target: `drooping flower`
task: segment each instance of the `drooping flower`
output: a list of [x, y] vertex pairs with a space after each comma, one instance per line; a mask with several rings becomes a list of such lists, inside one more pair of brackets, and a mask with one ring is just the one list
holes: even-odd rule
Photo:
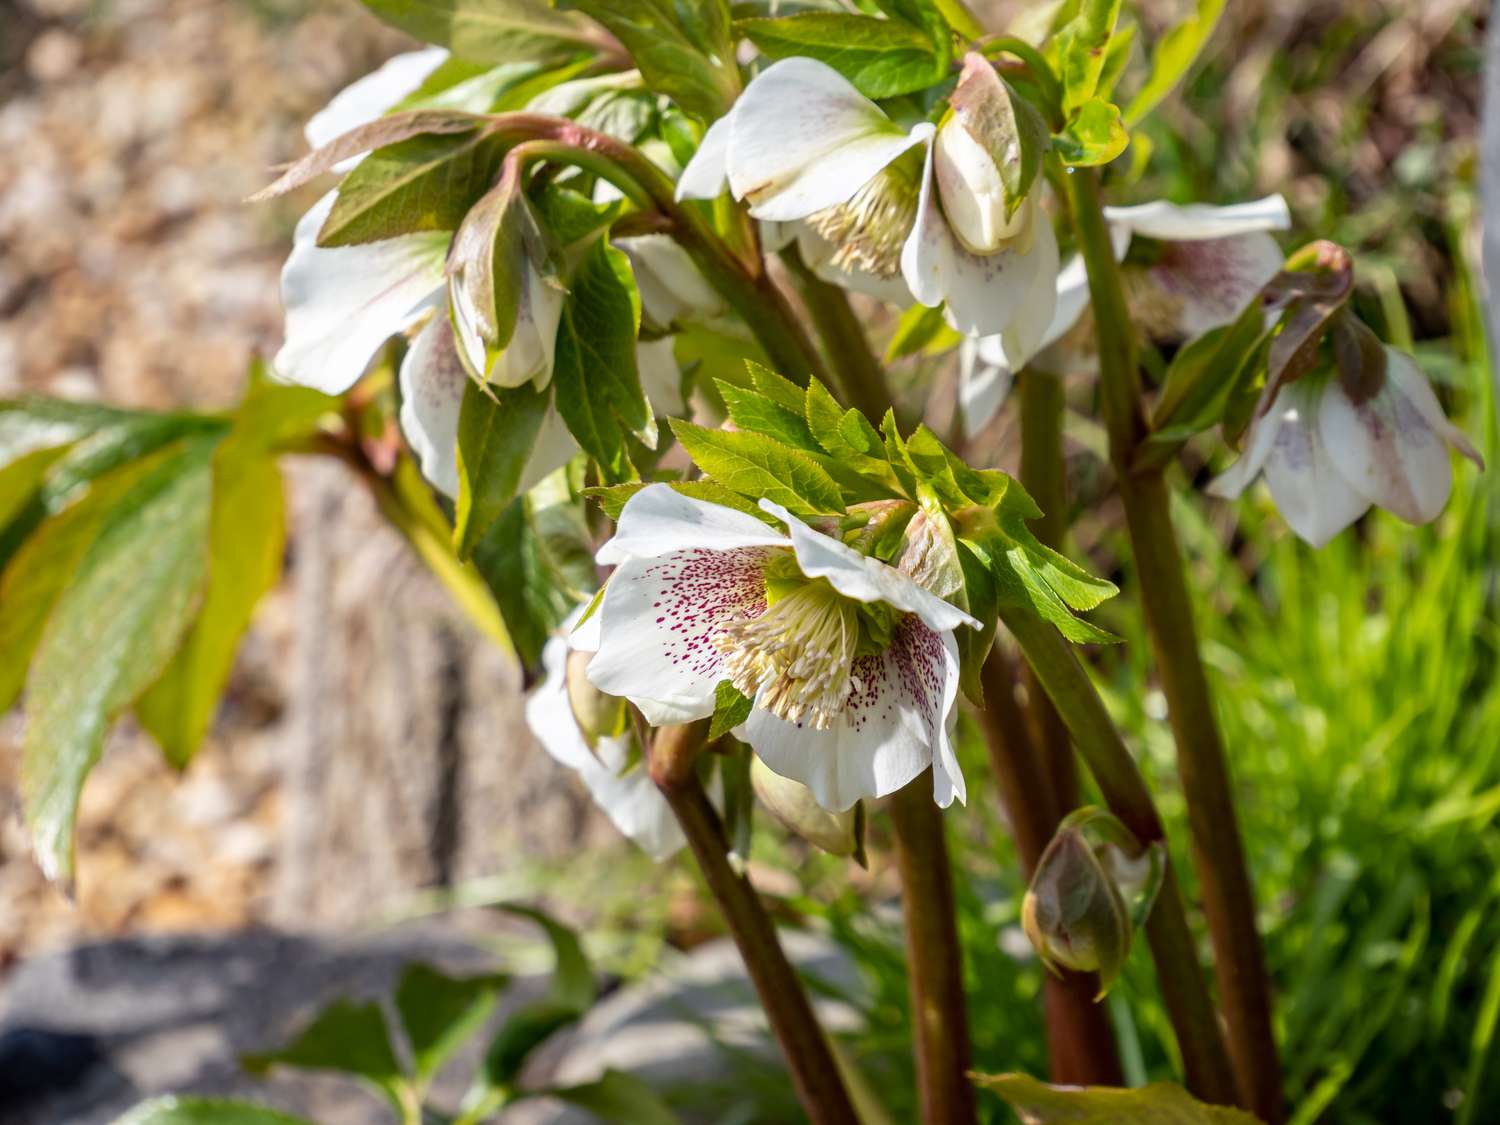
[[[761, 221], [800, 224], [828, 246], [816, 264], [826, 276], [863, 276], [888, 282], [900, 276], [913, 297], [930, 307], [945, 303], [955, 327], [968, 334], [1017, 333], [1023, 342], [1051, 318], [1058, 250], [1052, 229], [1037, 205], [1039, 180], [1022, 200], [1008, 197], [994, 155], [971, 136], [969, 119], [959, 110], [940, 128], [923, 120], [905, 130], [828, 65], [808, 58], [787, 58], [771, 65], [751, 82], [729, 113], [714, 124], [678, 182], [679, 197], [712, 199], [727, 187]], [[964, 65], [970, 100], [1009, 97], [990, 65], [975, 54]]]
[[[633, 731], [586, 740], [569, 697], [568, 675], [569, 645], [565, 634], [550, 637], [543, 649], [544, 678], [526, 702], [525, 713], [528, 726], [540, 744], [559, 763], [577, 773], [597, 805], [621, 832], [659, 862], [679, 851], [685, 840], [668, 804], [651, 779], [640, 755]], [[570, 628], [581, 614], [576, 613], [564, 628]]]
[[658, 331], [667, 332], [691, 322], [709, 322], [723, 315], [728, 309], [722, 296], [710, 286], [681, 244], [666, 234], [649, 233], [618, 238], [614, 243], [629, 258], [640, 295], [643, 319]]
[[600, 640], [588, 677], [603, 691], [630, 699], [653, 724], [691, 721], [713, 714], [717, 684], [727, 680], [754, 701], [750, 716], [736, 733], [776, 772], [807, 785], [824, 808], [842, 812], [860, 799], [890, 794], [932, 766], [935, 798], [943, 806], [965, 793], [951, 738], [960, 671], [954, 628], [979, 623], [890, 566], [815, 530], [765, 499], [760, 506], [786, 524], [785, 534], [741, 512], [682, 495], [663, 483], [642, 488], [623, 508], [616, 535], [598, 551], [598, 562], [616, 566], [596, 614]]
[[1235, 499], [1262, 473], [1279, 510], [1295, 533], [1315, 547], [1323, 546], [1374, 504], [1413, 524], [1433, 521], [1446, 503], [1452, 484], [1451, 446], [1481, 467], [1484, 461], [1466, 437], [1447, 420], [1428, 381], [1411, 357], [1386, 345], [1383, 376], [1374, 390], [1354, 387], [1336, 371], [1316, 371], [1282, 387], [1264, 413], [1251, 422], [1240, 458], [1208, 487], [1212, 494]]
[[[1103, 208], [1116, 257], [1123, 260], [1122, 279], [1136, 322], [1159, 343], [1179, 343], [1234, 320], [1281, 267], [1284, 257], [1270, 232], [1289, 228], [1290, 217], [1284, 198], [1276, 195], [1224, 207], [1153, 202], [1136, 206]], [[1089, 367], [1097, 358], [1084, 353], [1085, 345], [1070, 347], [1074, 331], [1089, 306], [1088, 275], [1082, 255], [1073, 255], [1057, 273], [1055, 311], [1032, 351], [1015, 351], [999, 336], [984, 337], [960, 355], [960, 400], [968, 436], [972, 437], [988, 424], [1007, 396], [1015, 371], [1033, 360], [1042, 369], [1065, 373]], [[1131, 260], [1131, 248], [1144, 249], [1142, 262]]]

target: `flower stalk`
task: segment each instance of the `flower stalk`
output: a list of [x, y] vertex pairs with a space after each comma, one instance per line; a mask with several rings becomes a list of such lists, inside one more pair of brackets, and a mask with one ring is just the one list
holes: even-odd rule
[[860, 1125], [832, 1050], [802, 984], [780, 944], [773, 923], [748, 879], [732, 869], [728, 857], [730, 847], [721, 821], [691, 766], [703, 749], [709, 723], [703, 722], [660, 728], [652, 745], [650, 761], [652, 776], [670, 806], [738, 948], [792, 1076], [800, 1102], [813, 1125]]
[[1075, 225], [1087, 266], [1098, 340], [1103, 411], [1141, 588], [1146, 622], [1160, 672], [1178, 752], [1179, 771], [1186, 798], [1194, 854], [1215, 954], [1216, 972], [1237, 1076], [1246, 1106], [1272, 1125], [1284, 1119], [1280, 1066], [1272, 1031], [1270, 989], [1255, 919], [1255, 904], [1236, 815], [1226, 758], [1199, 649], [1182, 556], [1170, 518], [1169, 491], [1161, 469], [1131, 471], [1136, 450], [1146, 432], [1133, 333], [1100, 201], [1097, 174], [1077, 169], [1068, 177]]

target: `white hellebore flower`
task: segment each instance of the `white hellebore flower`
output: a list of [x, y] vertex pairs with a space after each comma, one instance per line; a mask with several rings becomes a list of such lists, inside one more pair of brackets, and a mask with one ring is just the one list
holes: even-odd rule
[[1462, 433], [1447, 420], [1428, 381], [1410, 356], [1386, 345], [1384, 383], [1368, 397], [1351, 392], [1337, 372], [1314, 372], [1281, 388], [1265, 413], [1251, 423], [1240, 458], [1208, 487], [1211, 494], [1236, 499], [1262, 473], [1279, 510], [1298, 537], [1319, 548], [1362, 515], [1372, 504], [1385, 508], [1410, 524], [1433, 521], [1445, 505], [1452, 486], [1451, 446], [1482, 467], [1482, 458]]
[[[1154, 259], [1144, 266], [1127, 263], [1121, 270], [1132, 309], [1146, 331], [1159, 340], [1181, 342], [1233, 321], [1283, 265], [1283, 254], [1270, 232], [1289, 228], [1291, 215], [1280, 194], [1224, 207], [1153, 202], [1136, 206], [1103, 208], [1116, 257], [1124, 260], [1136, 236], [1156, 241]], [[1037, 364], [1045, 370], [1077, 365], [1079, 356], [1049, 352], [1075, 328], [1089, 304], [1088, 276], [1082, 255], [1074, 255], [1057, 273], [1055, 311], [1032, 351], [1015, 351], [998, 334], [965, 345], [960, 357], [960, 398], [968, 436], [972, 437], [989, 423], [1009, 392], [1014, 373], [1040, 353]]]
[[616, 567], [597, 610], [599, 646], [587, 675], [601, 691], [630, 699], [652, 724], [692, 721], [714, 713], [716, 685], [728, 679], [755, 704], [738, 734], [777, 773], [807, 785], [820, 805], [836, 812], [897, 790], [932, 766], [935, 798], [943, 807], [966, 794], [950, 736], [960, 678], [955, 628], [979, 623], [895, 569], [811, 528], [778, 505], [763, 499], [760, 506], [787, 525], [783, 534], [747, 514], [682, 495], [665, 484], [652, 484], [633, 495], [622, 510], [616, 535], [598, 551], [597, 562]]
[[[1039, 180], [1019, 203], [1007, 197], [994, 156], [971, 132], [975, 118], [1010, 96], [991, 66], [978, 55], [970, 55], [954, 98], [955, 112], [940, 128], [924, 120], [905, 130], [828, 65], [809, 58], [788, 58], [774, 63], [752, 81], [727, 115], [714, 123], [678, 183], [679, 198], [714, 198], [727, 186], [736, 198], [748, 201], [750, 215], [769, 223], [800, 223], [818, 236], [801, 247], [825, 276], [851, 280], [860, 275], [888, 283], [900, 276], [914, 298], [932, 307], [946, 301], [950, 319], [965, 334], [1014, 333], [1021, 348], [1051, 317], [1058, 249], [1050, 224], [1037, 206]], [[1020, 142], [1016, 140], [1009, 158], [1020, 160]], [[888, 285], [873, 289], [883, 297], [891, 291]]]
[[[591, 748], [579, 726], [569, 699], [567, 680], [569, 645], [564, 634], [549, 638], [543, 650], [544, 680], [526, 701], [525, 718], [534, 736], [556, 761], [577, 773], [597, 805], [607, 814], [616, 827], [657, 861], [665, 860], [682, 847], [685, 839], [666, 801], [638, 759], [631, 769], [635, 738], [632, 730], [618, 736], [597, 738]], [[581, 613], [575, 613], [565, 628], [573, 626]]]

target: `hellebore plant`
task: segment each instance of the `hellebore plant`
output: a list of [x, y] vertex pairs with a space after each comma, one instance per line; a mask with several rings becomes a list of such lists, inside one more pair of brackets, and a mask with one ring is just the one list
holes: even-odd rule
[[[1086, 1115], [1090, 1086], [1124, 1081], [1113, 1025], [1097, 1001], [1144, 936], [1185, 1084], [1162, 1107], [1241, 1106], [1274, 1125], [1285, 1118], [1275, 1025], [1229, 769], [1198, 644], [1165, 475], [1189, 440], [1222, 463], [1241, 450], [1210, 490], [1232, 499], [1262, 475], [1292, 531], [1318, 546], [1376, 505], [1414, 523], [1438, 518], [1452, 483], [1451, 447], [1477, 460], [1413, 359], [1385, 345], [1355, 316], [1353, 259], [1327, 242], [1285, 256], [1274, 235], [1293, 225], [1280, 195], [1245, 204], [1127, 203], [1130, 131], [1184, 74], [1213, 21], [1171, 39], [1138, 76], [1115, 2], [1056, 6], [1037, 39], [989, 35], [959, 0], [899, 0], [762, 15], [720, 1], [574, 0], [564, 10], [526, 0], [367, 1], [373, 10], [432, 46], [392, 61], [343, 92], [307, 126], [311, 146], [260, 198], [343, 177], [301, 217], [283, 276], [287, 342], [233, 414], [155, 416], [132, 464], [72, 464], [66, 445], [121, 422], [120, 415], [22, 403], [6, 456], [26, 460], [42, 512], [0, 542], [23, 541], [83, 479], [112, 514], [56, 608], [62, 625], [0, 605], [0, 632], [32, 666], [23, 801], [39, 860], [62, 881], [71, 877], [73, 811], [107, 723], [128, 705], [181, 763], [205, 730], [237, 638], [280, 558], [278, 453], [331, 454], [349, 467], [467, 611], [539, 680], [525, 714], [544, 750], [576, 774], [621, 831], [659, 860], [687, 846], [739, 947], [810, 1121], [856, 1123], [862, 1115], [747, 871], [755, 796], [778, 824], [815, 846], [900, 875], [921, 1121], [962, 1125], [978, 1114], [955, 897], [943, 822], [999, 792], [1028, 882], [1024, 926], [1044, 964], [1052, 1097]], [[1141, 602], [1176, 746], [1199, 902], [1184, 899], [1151, 794], [1087, 672], [1114, 637], [1085, 616], [1119, 591], [1068, 558], [1061, 375], [1096, 373], [1098, 410], [1133, 556], [1129, 596]], [[977, 433], [999, 409], [1013, 374], [1021, 383], [1021, 481], [940, 436]], [[88, 650], [126, 653], [105, 675], [61, 645], [71, 624], [106, 631]], [[974, 713], [995, 775], [959, 767], [958, 717]], [[923, 361], [893, 396], [875, 340]], [[1204, 913], [1219, 988], [1209, 992], [1188, 909]], [[48, 587], [23, 545], [4, 580]], [[1082, 809], [1078, 761], [1109, 810]], [[106, 581], [139, 553], [142, 581]], [[105, 616], [92, 611], [103, 596], [138, 599]], [[1014, 654], [1027, 668], [1023, 716]], [[1120, 84], [1143, 90], [1122, 112]]]

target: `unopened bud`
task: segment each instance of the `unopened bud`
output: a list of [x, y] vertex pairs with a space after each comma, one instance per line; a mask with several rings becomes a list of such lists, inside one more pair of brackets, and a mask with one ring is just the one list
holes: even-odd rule
[[565, 678], [568, 699], [575, 721], [591, 749], [599, 739], [614, 737], [624, 733], [628, 720], [625, 698], [604, 694], [587, 679], [586, 670], [593, 652], [575, 650], [568, 653]]
[[993, 253], [1025, 231], [1033, 219], [1034, 203], [1028, 198], [1007, 218], [1008, 196], [995, 160], [955, 116], [939, 128], [934, 144], [934, 168], [945, 215], [954, 232], [967, 249], [977, 254]]
[[952, 529], [944, 514], [931, 512], [925, 507], [918, 509], [907, 525], [901, 553], [896, 563], [896, 567], [926, 589], [946, 599], [964, 588], [963, 574]]
[[751, 784], [762, 805], [786, 828], [820, 849], [833, 855], [853, 857], [862, 867], [865, 863], [863, 840], [863, 806], [859, 803], [842, 813], [833, 813], [819, 806], [810, 789], [798, 782], [776, 773], [755, 756], [751, 762]]

